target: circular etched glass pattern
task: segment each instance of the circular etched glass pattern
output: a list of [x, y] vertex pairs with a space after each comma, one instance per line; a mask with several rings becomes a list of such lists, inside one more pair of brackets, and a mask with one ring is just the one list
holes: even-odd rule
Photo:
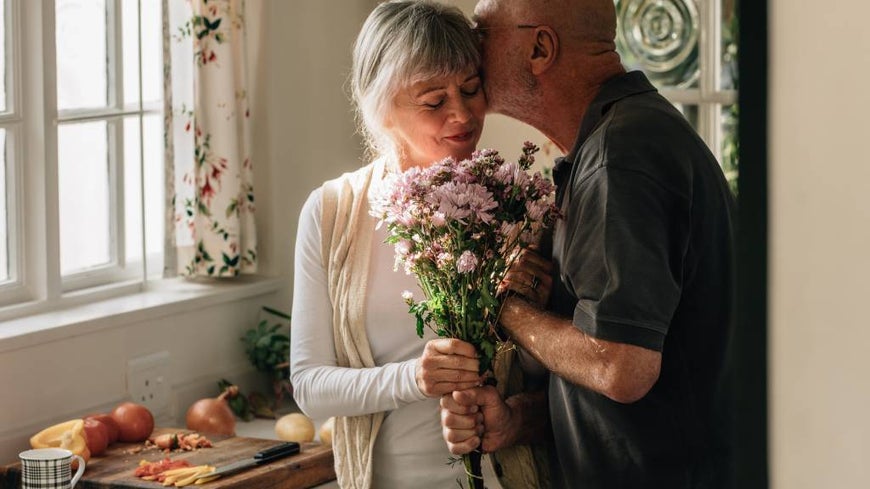
[[693, 85], [699, 75], [698, 56], [699, 16], [696, 0], [616, 0], [618, 15], [617, 38], [617, 47], [625, 63], [629, 68], [643, 70], [655, 84], [685, 88]]

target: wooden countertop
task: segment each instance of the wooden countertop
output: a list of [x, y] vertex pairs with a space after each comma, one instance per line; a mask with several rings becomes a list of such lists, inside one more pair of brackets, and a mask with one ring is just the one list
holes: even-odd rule
[[[157, 461], [169, 456], [174, 460], [183, 459], [194, 465], [208, 464], [218, 467], [252, 456], [258, 451], [280, 443], [280, 441], [245, 437], [232, 437], [226, 438], [209, 436], [213, 443], [214, 447], [188, 452], [174, 452], [166, 454], [159, 450], [151, 449], [135, 453], [134, 449], [145, 445], [119, 443], [113, 444], [104, 456], [92, 458], [75, 489], [118, 489], [141, 488], [159, 489], [163, 487], [159, 482], [141, 480], [133, 474], [140, 460]], [[226, 476], [201, 486], [190, 486], [206, 489], [240, 489], [245, 488], [268, 489], [307, 489], [335, 479], [333, 464], [333, 454], [331, 448], [315, 443], [302, 444], [301, 453]], [[0, 467], [0, 489], [18, 489], [20, 485], [20, 463]], [[155, 430], [153, 437], [162, 433], [185, 432], [181, 429], [161, 428]]]

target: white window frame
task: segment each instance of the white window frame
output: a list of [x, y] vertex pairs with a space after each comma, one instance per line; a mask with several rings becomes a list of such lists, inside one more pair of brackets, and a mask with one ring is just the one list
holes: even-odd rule
[[659, 87], [659, 92], [672, 103], [698, 106], [698, 132], [718, 161], [722, 163], [722, 149], [724, 137], [722, 129], [723, 118], [722, 113], [723, 108], [737, 103], [737, 89], [722, 89], [722, 0], [699, 0], [696, 4], [699, 10], [700, 22], [700, 34], [698, 42], [699, 68], [700, 74], [698, 88]]
[[[6, 113], [0, 114], [0, 125], [7, 130], [7, 203], [10, 282], [0, 284], [0, 321], [106, 298], [145, 290], [149, 274], [145, 235], [145, 199], [144, 176], [140, 174], [142, 254], [143, 263], [128, 263], [125, 254], [123, 121], [124, 117], [139, 116], [139, 162], [144, 162], [144, 116], [163, 113], [162, 101], [147, 105], [142, 102], [142, 33], [141, 0], [107, 0], [108, 19], [109, 101], [107, 109], [58, 111], [56, 83], [55, 0], [6, 0], [6, 53], [8, 106]], [[58, 124], [106, 119], [109, 133], [110, 198], [112, 235], [110, 264], [79, 273], [61, 276], [60, 255], [58, 173]], [[124, 107], [121, 23], [121, 2], [128, 6], [134, 2], [139, 12], [139, 103], [133, 107]]]

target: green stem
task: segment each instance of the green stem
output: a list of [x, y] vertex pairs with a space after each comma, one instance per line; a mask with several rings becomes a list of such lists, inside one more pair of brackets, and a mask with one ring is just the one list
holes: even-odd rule
[[485, 489], [483, 476], [482, 475], [481, 465], [482, 451], [476, 450], [468, 454], [462, 456], [466, 473], [469, 489]]

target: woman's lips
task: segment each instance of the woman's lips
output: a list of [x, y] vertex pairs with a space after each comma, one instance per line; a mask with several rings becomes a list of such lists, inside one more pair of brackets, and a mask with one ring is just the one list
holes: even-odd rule
[[470, 131], [459, 133], [446, 137], [446, 139], [456, 142], [465, 142], [471, 139], [474, 135], [474, 131], [470, 129]]

